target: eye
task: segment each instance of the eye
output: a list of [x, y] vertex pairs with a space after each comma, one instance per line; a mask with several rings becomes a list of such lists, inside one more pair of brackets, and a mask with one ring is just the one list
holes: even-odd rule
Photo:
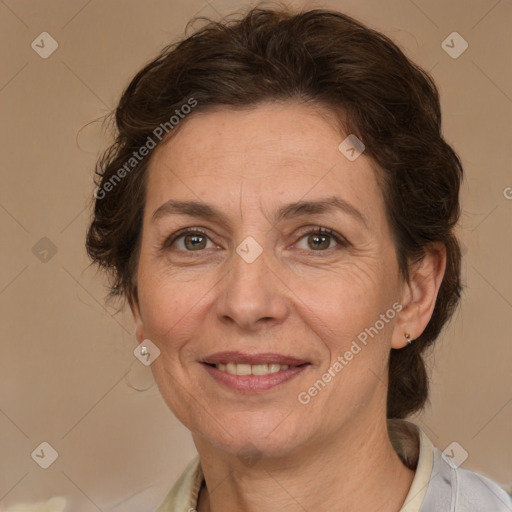
[[[338, 246], [347, 248], [350, 244], [346, 239], [337, 233], [330, 229], [319, 226], [302, 234], [299, 241], [295, 244], [299, 249], [310, 250], [317, 252], [323, 252]], [[216, 246], [204, 231], [198, 228], [187, 228], [171, 235], [163, 244], [162, 250], [167, 250], [173, 247], [182, 252], [200, 252], [201, 250], [215, 248]], [[304, 241], [307, 243], [306, 247], [300, 245]]]
[[176, 246], [178, 250], [190, 252], [195, 252], [204, 249], [211, 248], [213, 247], [207, 247], [208, 242], [214, 245], [205, 232], [196, 228], [189, 228], [185, 231], [181, 231], [174, 234], [165, 241], [163, 248], [168, 249], [172, 246]]
[[[342, 236], [327, 228], [318, 227], [301, 235], [301, 241], [305, 239], [307, 246], [305, 247], [298, 247], [305, 250], [310, 249], [321, 252], [339, 246], [345, 247], [349, 245], [347, 241]], [[336, 245], [332, 246], [332, 242], [336, 242]], [[300, 241], [297, 245], [299, 246]]]

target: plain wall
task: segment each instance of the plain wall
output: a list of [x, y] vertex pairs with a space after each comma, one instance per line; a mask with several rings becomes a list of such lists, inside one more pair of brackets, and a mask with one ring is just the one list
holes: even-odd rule
[[[228, 0], [109, 0], [29, 0], [8, 0], [0, 3], [1, 71], [0, 77], [1, 147], [0, 218], [2, 246], [0, 272], [1, 347], [0, 368], [0, 511], [22, 501], [43, 501], [63, 495], [74, 512], [152, 510], [158, 505], [195, 452], [190, 436], [165, 406], [150, 372], [132, 355], [136, 344], [129, 310], [116, 314], [113, 308], [105, 306], [106, 282], [88, 263], [83, 243], [89, 219], [94, 161], [110, 140], [96, 120], [110, 111], [132, 76], [166, 44], [180, 37], [187, 21], [195, 14], [217, 18], [250, 4]], [[441, 450], [456, 440], [469, 454], [465, 466], [485, 473], [506, 487], [512, 483], [512, 388], [511, 384], [512, 274], [512, 209], [511, 136], [512, 90], [510, 60], [512, 2], [503, 0], [332, 1], [300, 4], [334, 8], [355, 17], [390, 36], [417, 63], [432, 73], [441, 93], [444, 136], [460, 155], [465, 171], [460, 237], [464, 245], [463, 274], [466, 286], [461, 308], [441, 337], [429, 365], [432, 369], [431, 406], [414, 419]], [[30, 454], [46, 440], [60, 455], [47, 470], [37, 466]], [[455, 30], [469, 43], [468, 49], [455, 60], [440, 45]], [[44, 31], [58, 41], [58, 49], [44, 60], [30, 45]]]

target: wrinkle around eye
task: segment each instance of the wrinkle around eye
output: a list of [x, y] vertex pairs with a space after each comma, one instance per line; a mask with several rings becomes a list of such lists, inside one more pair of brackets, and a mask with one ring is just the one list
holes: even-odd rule
[[[218, 234], [209, 228], [200, 225], [196, 226], [191, 225], [174, 231], [169, 229], [157, 233], [158, 238], [154, 243], [154, 253], [159, 255], [170, 254], [178, 256], [189, 256], [196, 257], [210, 255], [214, 252], [220, 253], [230, 247], [235, 248], [230, 242], [228, 234]], [[336, 230], [321, 224], [304, 225], [292, 231], [285, 230], [280, 236], [284, 240], [288, 240], [281, 250], [288, 252], [298, 252], [297, 256], [303, 255], [316, 258], [334, 255], [343, 250], [348, 250], [352, 253], [358, 253], [358, 248], [345, 235]], [[325, 248], [319, 247], [313, 247], [303, 244], [308, 244], [307, 238], [314, 235], [329, 238], [329, 247]], [[197, 236], [206, 240], [206, 245], [202, 248], [200, 243], [195, 248], [188, 248], [184, 245], [187, 236]], [[227, 243], [223, 245], [216, 239], [228, 237]]]

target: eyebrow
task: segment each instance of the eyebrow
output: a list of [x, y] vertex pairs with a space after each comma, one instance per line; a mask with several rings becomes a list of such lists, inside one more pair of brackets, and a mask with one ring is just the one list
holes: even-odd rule
[[[313, 201], [300, 201], [284, 205], [278, 210], [274, 216], [274, 222], [290, 219], [301, 216], [327, 213], [337, 209], [351, 216], [368, 229], [368, 225], [363, 214], [352, 205], [337, 195]], [[152, 222], [169, 215], [186, 215], [201, 218], [206, 218], [218, 221], [225, 224], [229, 224], [228, 220], [224, 213], [213, 206], [203, 202], [193, 201], [182, 201], [168, 200], [155, 210], [152, 216]]]

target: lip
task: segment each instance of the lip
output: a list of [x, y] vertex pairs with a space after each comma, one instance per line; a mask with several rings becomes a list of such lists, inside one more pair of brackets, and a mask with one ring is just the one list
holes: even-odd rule
[[202, 360], [201, 363], [218, 364], [234, 363], [241, 364], [249, 364], [253, 365], [274, 363], [282, 365], [297, 366], [306, 364], [308, 361], [285, 355], [274, 353], [263, 353], [251, 354], [234, 351], [226, 351], [209, 355]]
[[[201, 365], [216, 381], [223, 385], [240, 392], [255, 393], [266, 391], [289, 381], [306, 370], [310, 365], [307, 363], [300, 366], [293, 367], [273, 373], [265, 375], [234, 375], [220, 370], [204, 362]], [[244, 359], [241, 363], [243, 364], [248, 359]], [[230, 362], [236, 362], [231, 359]], [[289, 364], [287, 363], [278, 363], [281, 364]], [[291, 357], [286, 360], [291, 360]], [[256, 360], [261, 362], [261, 359]], [[251, 364], [258, 364], [257, 362]]]

